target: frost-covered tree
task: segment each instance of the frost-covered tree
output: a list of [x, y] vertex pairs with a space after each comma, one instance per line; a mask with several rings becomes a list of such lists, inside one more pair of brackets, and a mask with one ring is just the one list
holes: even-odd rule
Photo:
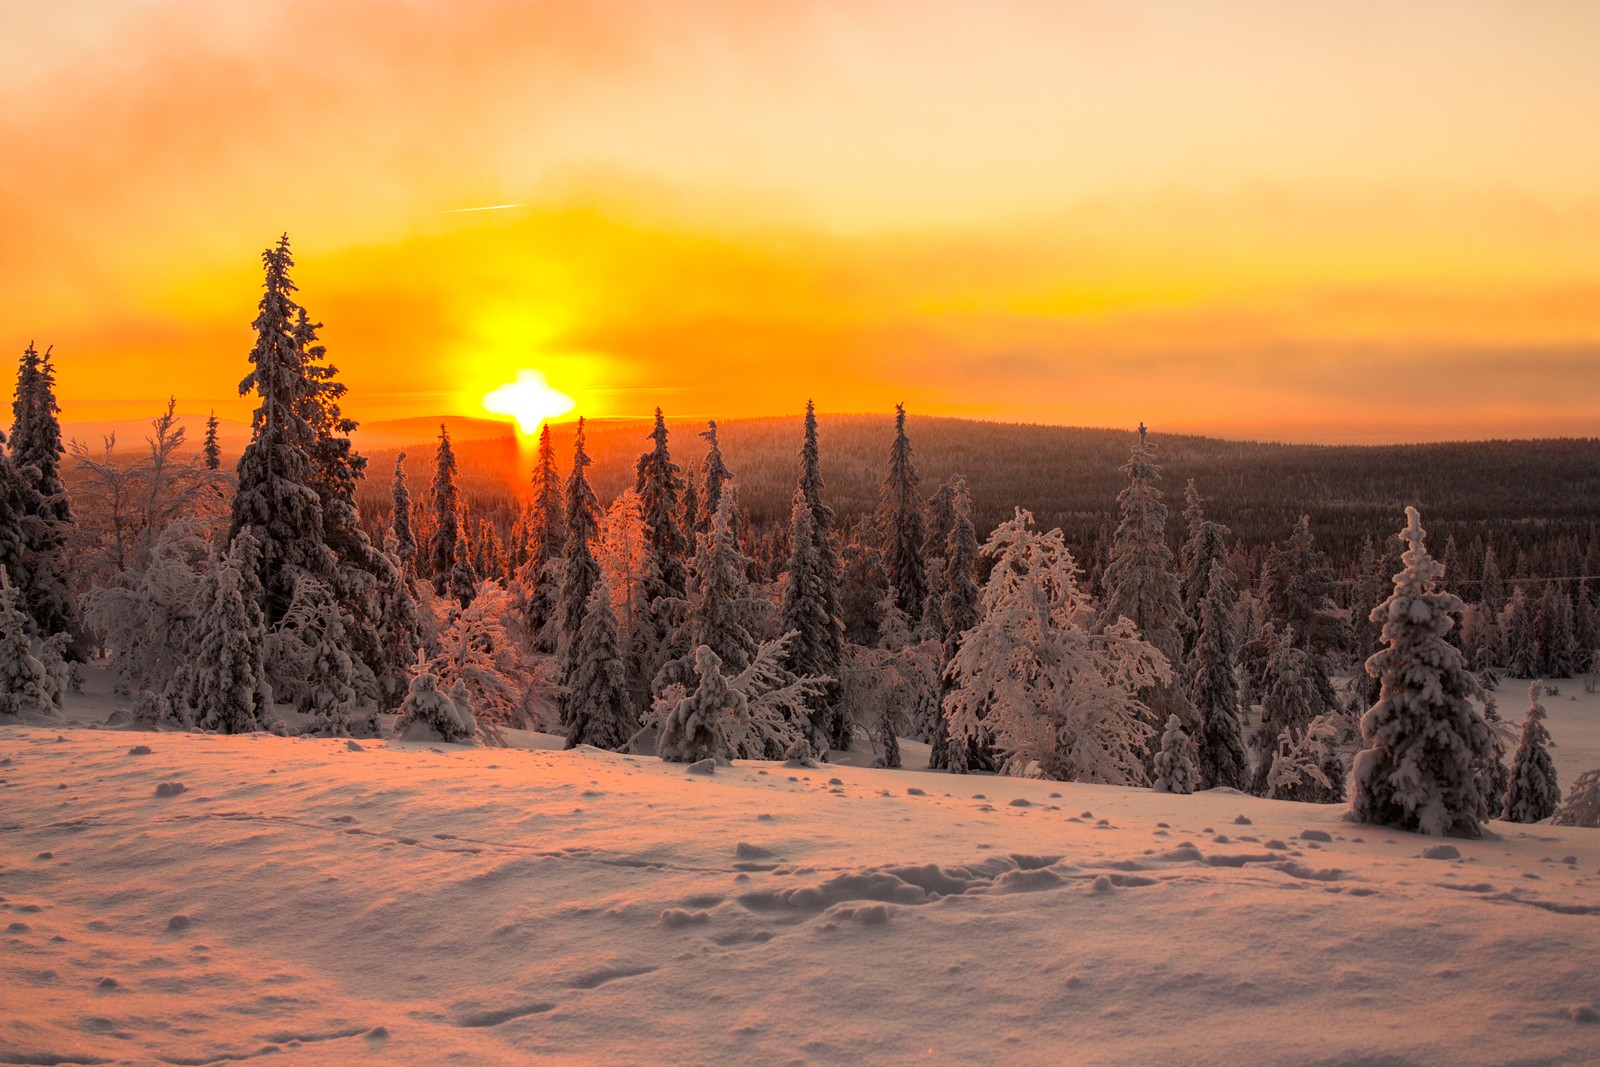
[[[631, 675], [647, 684], [670, 652], [669, 643], [673, 627], [667, 604], [685, 597], [687, 589], [686, 559], [690, 545], [680, 522], [684, 482], [678, 465], [671, 460], [664, 416], [658, 406], [650, 439], [653, 448], [639, 457], [636, 469], [635, 489], [644, 539], [645, 557], [638, 573], [637, 599], [643, 608], [629, 634]], [[659, 599], [663, 602], [659, 611], [654, 606]]]
[[435, 474], [432, 487], [433, 531], [428, 550], [427, 576], [431, 581], [436, 595], [443, 596], [450, 590], [451, 575], [460, 556], [460, 510], [459, 495], [455, 480], [457, 465], [447, 427], [441, 423], [435, 457]]
[[[650, 680], [659, 666], [654, 661], [667, 640], [657, 630], [650, 610], [656, 596], [661, 595], [651, 579], [656, 565], [638, 492], [630, 488], [620, 493], [602, 515], [593, 551], [610, 591], [611, 604], [623, 658], [627, 668], [626, 685], [635, 709], [643, 708]], [[668, 610], [664, 607], [657, 615], [665, 620]]]
[[1512, 759], [1507, 787], [1500, 813], [1503, 820], [1520, 823], [1534, 823], [1551, 816], [1557, 809], [1562, 799], [1554, 767], [1548, 752], [1551, 739], [1545, 724], [1546, 712], [1538, 699], [1542, 683], [1536, 679], [1529, 686], [1530, 705], [1527, 710], [1518, 745]]
[[1510, 773], [1504, 759], [1510, 750], [1511, 728], [1500, 717], [1494, 697], [1486, 694], [1483, 705], [1482, 714], [1490, 734], [1490, 749], [1478, 765], [1476, 773], [1481, 793], [1486, 799], [1491, 817], [1497, 816], [1508, 787]]
[[264, 663], [264, 614], [246, 599], [260, 565], [256, 558], [261, 548], [250, 527], [240, 529], [225, 560], [217, 570], [211, 607], [201, 624], [194, 666], [195, 682], [190, 700], [198, 726], [224, 733], [243, 733], [264, 728], [266, 715], [272, 703]]
[[434, 740], [450, 743], [475, 743], [478, 739], [478, 725], [469, 704], [456, 700], [453, 695], [441, 689], [438, 677], [420, 664], [411, 680], [407, 696], [394, 725], [394, 735], [397, 740], [425, 741]]
[[1536, 644], [1538, 656], [1538, 674], [1548, 678], [1566, 678], [1581, 673], [1582, 666], [1571, 598], [1559, 582], [1549, 582], [1540, 600], [1536, 625]]
[[808, 709], [811, 743], [816, 751], [849, 749], [851, 731], [841, 688], [841, 666], [844, 644], [839, 598], [840, 569], [832, 538], [833, 512], [823, 500], [817, 425], [812, 402], [808, 399], [798, 483], [792, 502], [789, 536], [790, 550], [780, 610], [779, 630], [795, 634], [788, 646], [787, 669], [798, 675], [813, 675], [831, 680]]
[[1234, 669], [1234, 641], [1228, 604], [1234, 599], [1225, 566], [1211, 569], [1207, 593], [1198, 606], [1199, 622], [1192, 663], [1192, 679], [1189, 696], [1201, 725], [1196, 747], [1199, 788], [1226, 787], [1243, 790], [1249, 787], [1250, 769], [1243, 742], [1239, 710], [1239, 694]]
[[1502, 638], [1505, 668], [1510, 676], [1530, 679], [1538, 674], [1539, 661], [1536, 638], [1537, 632], [1537, 604], [1519, 584], [1513, 590], [1503, 610]]
[[1266, 779], [1265, 795], [1274, 799], [1319, 803], [1338, 803], [1345, 799], [1344, 781], [1346, 770], [1338, 752], [1336, 724], [1332, 716], [1317, 716], [1301, 730], [1286, 731], [1281, 734]]
[[273, 689], [279, 701], [293, 701], [298, 710], [309, 717], [308, 732], [325, 737], [377, 736], [377, 723], [373, 714], [357, 717], [359, 667], [349, 654], [349, 621], [328, 587], [314, 578], [302, 577], [287, 612], [265, 641], [265, 654], [270, 677], [279, 680]]
[[[722, 487], [717, 515], [708, 534], [698, 536], [688, 599], [672, 606], [678, 621], [671, 647], [694, 650], [703, 644], [711, 649], [725, 670], [736, 675], [750, 664], [759, 645], [760, 615], [768, 606], [749, 583], [749, 560], [741, 550], [735, 530], [735, 516], [738, 512], [737, 494], [732, 481]], [[652, 690], [658, 700], [670, 684], [688, 686], [693, 681], [694, 662], [687, 653], [666, 662], [653, 681]]]
[[731, 759], [733, 752], [731, 729], [748, 712], [744, 697], [729, 687], [721, 669], [721, 660], [709, 647], [702, 645], [695, 649], [695, 673], [699, 683], [694, 692], [678, 699], [663, 720], [658, 740], [658, 755], [664, 760], [676, 762], [692, 762], [708, 758]]
[[525, 616], [528, 632], [538, 650], [552, 653], [556, 647], [550, 625], [554, 619], [560, 584], [559, 568], [564, 554], [565, 526], [562, 485], [556, 465], [549, 424], [545, 423], [541, 429], [532, 480], [534, 491], [528, 532], [529, 544], [521, 578], [525, 591]]
[[881, 509], [885, 534], [884, 553], [895, 603], [912, 625], [919, 625], [923, 615], [928, 590], [922, 550], [926, 536], [923, 504], [918, 492], [919, 478], [910, 441], [905, 429], [906, 415], [904, 404], [896, 404], [895, 437], [889, 452], [889, 470], [883, 485]]
[[1591, 769], [1579, 775], [1568, 794], [1551, 819], [1551, 825], [1557, 825], [1596, 828], [1600, 826], [1600, 769]]
[[1228, 551], [1227, 540], [1231, 533], [1228, 527], [1206, 519], [1204, 511], [1204, 502], [1191, 478], [1187, 483], [1185, 492], [1187, 537], [1180, 551], [1182, 620], [1186, 622], [1183, 653], [1186, 658], [1190, 656], [1198, 639], [1201, 602], [1208, 596], [1212, 571], [1219, 568], [1225, 572], [1224, 588], [1230, 598], [1223, 607], [1230, 616], [1236, 604], [1235, 577], [1228, 568]]
[[240, 383], [241, 396], [255, 390], [260, 402], [252, 417], [252, 437], [239, 461], [228, 543], [248, 529], [259, 545], [260, 584], [265, 595], [264, 609], [269, 625], [277, 623], [287, 609], [301, 575], [330, 581], [336, 559], [324, 536], [322, 502], [312, 484], [314, 473], [311, 453], [317, 433], [307, 419], [307, 398], [313, 387], [307, 373], [302, 331], [296, 330], [300, 311], [292, 296], [296, 288], [288, 275], [293, 261], [285, 234], [274, 248], [262, 253], [266, 280], [254, 327], [257, 339], [249, 357], [253, 369]]
[[133, 457], [118, 452], [115, 434], [105, 435], [102, 452], [94, 453], [77, 440], [70, 447], [79, 553], [77, 564], [102, 583], [118, 579], [125, 571], [140, 572], [149, 566], [157, 540], [176, 523], [206, 525], [229, 512], [227, 477], [207, 467], [186, 451], [186, 432], [177, 419], [175, 398], [169, 398], [166, 410], [151, 421], [151, 434], [146, 437], [147, 452]]
[[395, 543], [395, 554], [399, 561], [403, 575], [415, 574], [418, 547], [411, 523], [411, 501], [404, 464], [408, 454], [401, 450], [396, 457], [391, 489], [392, 503], [391, 533]]
[[722, 673], [720, 659], [705, 645], [696, 648], [693, 693], [680, 683], [669, 684], [654, 702], [659, 723], [658, 752], [664, 760], [687, 761], [708, 758], [778, 758], [807, 744], [797, 723], [803, 722], [807, 700], [824, 681], [813, 677], [796, 677], [782, 666], [789, 634], [759, 644], [747, 667], [731, 677]]
[[30, 637], [32, 622], [20, 608], [17, 590], [11, 584], [4, 569], [0, 569], [0, 715], [20, 717], [25, 714], [50, 715], [56, 711], [45, 666], [32, 652]]
[[879, 643], [881, 605], [890, 592], [889, 578], [878, 547], [880, 538], [873, 523], [864, 517], [841, 540], [839, 555], [841, 580], [839, 593], [840, 615], [846, 640], [851, 643], [874, 647]]
[[996, 561], [982, 595], [982, 618], [965, 636], [949, 668], [955, 682], [944, 708], [951, 739], [975, 739], [992, 729], [996, 749], [1004, 756], [1003, 773], [1112, 784], [1141, 784], [1147, 779], [1142, 759], [1150, 733], [1137, 691], [1170, 678], [1170, 668], [1159, 651], [1139, 638], [1131, 622], [1119, 619], [1099, 634], [1090, 634], [1095, 608], [1079, 583], [1080, 573], [1058, 528], [1042, 534], [1032, 529], [1032, 514], [1018, 508], [1014, 518], [998, 527], [981, 551]]
[[1316, 545], [1308, 516], [1302, 516], [1287, 539], [1269, 549], [1262, 571], [1260, 586], [1269, 617], [1280, 629], [1286, 625], [1294, 629], [1296, 646], [1313, 653], [1319, 667], [1322, 651], [1340, 645], [1344, 634], [1342, 615], [1333, 599], [1334, 586], [1328, 557]]
[[481, 729], [488, 729], [493, 740], [495, 730], [504, 726], [520, 728], [529, 724], [526, 702], [528, 683], [517, 645], [504, 625], [514, 609], [511, 596], [497, 581], [482, 581], [466, 606], [450, 605], [450, 620], [439, 635], [436, 649], [426, 662], [426, 669], [440, 679], [440, 685], [451, 690], [460, 685]]
[[1185, 731], [1179, 718], [1173, 715], [1168, 718], [1158, 751], [1153, 759], [1154, 769], [1152, 786], [1155, 791], [1182, 794], [1192, 794], [1198, 786], [1199, 781], [1194, 743]]
[[[954, 518], [946, 544], [944, 576], [945, 589], [941, 613], [944, 629], [940, 637], [939, 685], [936, 709], [941, 709], [955, 683], [949, 668], [959, 649], [964, 634], [978, 624], [981, 617], [981, 593], [976, 580], [979, 547], [971, 516], [971, 501], [965, 478], [957, 476], [954, 483]], [[993, 770], [995, 765], [991, 732], [986, 728], [974, 737], [954, 739], [945, 728], [941, 712], [936, 720], [931, 738], [930, 766], [936, 769]]]
[[1470, 700], [1479, 690], [1460, 653], [1445, 640], [1462, 606], [1458, 597], [1437, 590], [1443, 567], [1428, 554], [1417, 508], [1406, 507], [1407, 525], [1398, 536], [1407, 545], [1391, 596], [1372, 610], [1372, 617], [1382, 621], [1384, 649], [1368, 660], [1365, 669], [1381, 679], [1380, 699], [1360, 720], [1364, 748], [1354, 756], [1350, 777], [1351, 817], [1354, 821], [1437, 835], [1476, 837], [1489, 809], [1474, 771], [1491, 753], [1489, 728]]
[[572, 711], [572, 720], [567, 735], [567, 748], [585, 744], [615, 751], [623, 751], [640, 724], [627, 686], [627, 676], [612, 601], [612, 590], [603, 573], [591, 593], [579, 635], [575, 672], [568, 701]]
[[947, 587], [947, 557], [949, 537], [957, 521], [957, 498], [959, 475], [954, 475], [945, 481], [927, 502], [927, 529], [923, 552], [928, 581], [928, 596], [923, 616], [918, 626], [919, 634], [941, 641], [946, 630], [943, 614], [943, 602]]
[[80, 608], [72, 585], [66, 547], [74, 532], [73, 516], [60, 472], [63, 448], [58, 417], [59, 407], [54, 392], [55, 373], [50, 348], [41, 354], [30, 344], [19, 362], [10, 440], [10, 509], [20, 520], [15, 532], [22, 545], [8, 565], [22, 605], [40, 635], [68, 634], [75, 641], [81, 636]]
[[[698, 435], [707, 442], [707, 453], [702, 462], [698, 506], [693, 531], [695, 535], [705, 534], [710, 530], [720, 505], [723, 485], [732, 479], [732, 474], [725, 464], [719, 442], [716, 421], [708, 421], [708, 429]], [[737, 529], [737, 514], [735, 520]]]
[[1293, 627], [1285, 626], [1276, 636], [1268, 658], [1261, 702], [1262, 717], [1260, 726], [1254, 738], [1256, 761], [1252, 791], [1264, 797], [1269, 793], [1268, 777], [1281, 741], [1303, 735], [1311, 720], [1338, 710], [1321, 687], [1313, 657], [1294, 643]]
[[[562, 684], [571, 687], [575, 668], [575, 652], [588, 599], [601, 576], [601, 569], [591, 549], [598, 533], [600, 512], [598, 502], [585, 472], [591, 461], [585, 450], [584, 420], [580, 417], [575, 438], [573, 467], [566, 486], [564, 542], [565, 549], [556, 619], [558, 674]], [[562, 700], [562, 723], [569, 728], [575, 716], [570, 700]]]
[[[1128, 476], [1129, 484], [1117, 497], [1120, 516], [1103, 579], [1106, 598], [1100, 617], [1102, 628], [1123, 617], [1132, 623], [1141, 638], [1156, 648], [1170, 664], [1182, 663], [1183, 635], [1187, 622], [1183, 613], [1180, 582], [1171, 570], [1173, 556], [1165, 541], [1166, 507], [1155, 484], [1160, 474], [1144, 424], [1140, 423], [1138, 439], [1121, 471]], [[1148, 710], [1152, 731], [1172, 713], [1189, 723], [1195, 715], [1181, 686], [1170, 676], [1139, 696]]]
[[461, 524], [458, 527], [455, 539], [454, 561], [447, 578], [447, 592], [464, 608], [469, 605], [475, 593], [479, 580], [479, 575], [472, 562], [467, 536]]

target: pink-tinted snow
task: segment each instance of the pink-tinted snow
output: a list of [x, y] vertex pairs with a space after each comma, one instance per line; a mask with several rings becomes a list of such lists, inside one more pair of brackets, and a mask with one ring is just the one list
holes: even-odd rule
[[[1594, 1063], [1600, 1047], [1600, 830], [1492, 823], [1484, 840], [1447, 842], [1342, 822], [1342, 808], [1264, 801], [1228, 792], [1178, 796], [1143, 790], [854, 767], [740, 763], [706, 776], [650, 758], [548, 748], [554, 741], [518, 734], [519, 749], [125, 731], [69, 724], [0, 727], [0, 1062], [210, 1063], [272, 1054], [287, 1063], [1200, 1063]], [[1562, 784], [1600, 760], [1600, 697], [1548, 698]], [[89, 697], [67, 714], [93, 716], [116, 702]]]

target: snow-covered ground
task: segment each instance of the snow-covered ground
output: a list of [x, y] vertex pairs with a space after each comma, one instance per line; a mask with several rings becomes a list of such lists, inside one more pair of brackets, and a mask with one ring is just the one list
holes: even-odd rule
[[[521, 736], [515, 749], [125, 731], [68, 725], [0, 727], [0, 1061], [11, 1063], [214, 1063], [274, 1054], [287, 1063], [860, 1063], [1600, 1063], [1600, 830], [1492, 823], [1483, 840], [1447, 842], [1342, 822], [1342, 808], [1263, 801], [1227, 791], [1180, 797], [1119, 788], [827, 765], [815, 769], [742, 762], [707, 777], [651, 758], [549, 748], [554, 740]], [[1546, 702], [1562, 786], [1600, 761], [1600, 700], [1572, 681]], [[67, 716], [102, 719], [117, 702], [91, 691]], [[1501, 686], [1502, 714], [1520, 723], [1523, 685]]]

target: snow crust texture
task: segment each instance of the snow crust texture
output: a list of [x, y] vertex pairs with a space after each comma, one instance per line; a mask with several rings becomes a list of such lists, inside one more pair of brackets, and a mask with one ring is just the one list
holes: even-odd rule
[[398, 742], [48, 728], [0, 727], [1, 1062], [207, 1064], [277, 1055], [288, 1063], [1156, 1063], [1586, 1063], [1600, 1050], [1600, 834], [1584, 828], [1487, 823], [1485, 836], [1432, 851], [1437, 839], [1342, 822], [1342, 807], [1259, 800], [1226, 789], [1189, 795], [1031, 780], [738, 761], [704, 777], [652, 757], [558, 748], [562, 740], [507, 731], [519, 750]]

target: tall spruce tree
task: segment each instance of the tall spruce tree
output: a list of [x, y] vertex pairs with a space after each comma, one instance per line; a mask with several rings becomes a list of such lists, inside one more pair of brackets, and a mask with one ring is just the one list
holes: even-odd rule
[[532, 480], [534, 497], [530, 514], [528, 559], [523, 572], [523, 584], [528, 591], [525, 605], [527, 628], [537, 649], [553, 653], [555, 645], [550, 629], [558, 599], [560, 581], [558, 570], [564, 554], [565, 526], [562, 483], [557, 468], [549, 424], [545, 423], [541, 429]]
[[1512, 758], [1506, 791], [1499, 812], [1500, 819], [1523, 824], [1540, 821], [1554, 814], [1562, 799], [1553, 764], [1548, 752], [1551, 739], [1545, 724], [1546, 712], [1538, 700], [1543, 683], [1536, 679], [1529, 685], [1529, 703], [1517, 748]]
[[[1205, 517], [1203, 500], [1191, 478], [1185, 486], [1185, 518], [1188, 535], [1180, 551], [1182, 620], [1185, 624], [1183, 632], [1183, 653], [1186, 658], [1192, 655], [1199, 633], [1200, 604], [1207, 597], [1210, 587], [1212, 570], [1219, 567], [1227, 571], [1229, 528]], [[1228, 572], [1223, 586], [1230, 598], [1234, 595], [1234, 576]], [[1231, 599], [1224, 607], [1231, 613], [1235, 601]]]
[[585, 450], [585, 422], [580, 416], [574, 443], [574, 460], [565, 495], [564, 557], [556, 619], [557, 634], [556, 649], [559, 677], [570, 692], [562, 701], [562, 724], [570, 729], [578, 713], [571, 695], [576, 673], [578, 648], [585, 610], [595, 587], [600, 582], [601, 569], [593, 554], [592, 545], [598, 533], [600, 514], [598, 501], [584, 471], [592, 463]]
[[[702, 462], [701, 471], [701, 489], [698, 495], [698, 509], [693, 531], [695, 535], [705, 534], [711, 529], [720, 504], [723, 485], [732, 478], [732, 474], [725, 464], [720, 446], [716, 421], [708, 421], [708, 429], [698, 435], [707, 442], [707, 453]], [[735, 529], [738, 515], [734, 515]]]
[[[1142, 422], [1128, 462], [1120, 468], [1130, 483], [1117, 497], [1121, 517], [1112, 542], [1111, 556], [1102, 576], [1107, 595], [1098, 626], [1102, 631], [1124, 617], [1134, 625], [1142, 639], [1154, 646], [1173, 665], [1182, 664], [1183, 634], [1187, 621], [1183, 613], [1180, 582], [1172, 572], [1173, 556], [1165, 541], [1166, 507], [1156, 486], [1160, 469], [1154, 461], [1154, 448], [1149, 441], [1146, 428]], [[1139, 695], [1148, 710], [1151, 741], [1158, 739], [1160, 726], [1174, 713], [1192, 729], [1194, 714], [1175, 672], [1171, 680], [1160, 683]]]
[[206, 470], [215, 471], [220, 467], [221, 450], [219, 440], [219, 422], [213, 408], [207, 419], [206, 428], [202, 448], [202, 458]]
[[1373, 609], [1372, 618], [1382, 620], [1384, 649], [1367, 661], [1367, 671], [1381, 678], [1380, 700], [1361, 718], [1361, 733], [1366, 747], [1355, 756], [1350, 773], [1351, 818], [1355, 821], [1435, 835], [1477, 837], [1489, 811], [1475, 772], [1492, 753], [1488, 726], [1470, 699], [1480, 691], [1462, 656], [1445, 638], [1462, 608], [1458, 597], [1438, 590], [1443, 567], [1428, 554], [1417, 508], [1406, 507], [1407, 526], [1399, 535], [1406, 547], [1391, 597]]
[[272, 626], [285, 614], [301, 575], [330, 580], [336, 560], [324, 537], [322, 502], [312, 485], [314, 476], [311, 454], [317, 433], [307, 420], [307, 398], [312, 392], [300, 333], [295, 329], [300, 315], [289, 273], [293, 265], [287, 234], [273, 249], [263, 252], [264, 289], [254, 326], [257, 338], [249, 359], [254, 368], [240, 383], [241, 396], [255, 390], [260, 402], [252, 417], [252, 436], [238, 464], [229, 535], [230, 544], [248, 530], [259, 544], [259, 576], [267, 624]]
[[[683, 484], [678, 465], [672, 461], [668, 446], [668, 433], [660, 407], [656, 408], [651, 450], [641, 455], [636, 468], [636, 488], [643, 516], [647, 561], [641, 579], [640, 599], [646, 607], [645, 625], [636, 639], [637, 674], [648, 681], [660, 667], [667, 649], [671, 626], [665, 603], [686, 597], [688, 542], [678, 520], [681, 512], [680, 495]], [[660, 610], [654, 607], [659, 598], [664, 603]]]
[[906, 412], [903, 404], [896, 404], [895, 437], [889, 452], [889, 469], [883, 486], [881, 510], [885, 523], [885, 546], [884, 553], [895, 603], [911, 625], [919, 625], [923, 616], [928, 589], [922, 550], [926, 536], [923, 503], [918, 493], [919, 478], [910, 441], [905, 429]]
[[1249, 786], [1250, 764], [1243, 745], [1237, 682], [1234, 671], [1235, 644], [1231, 618], [1231, 602], [1234, 598], [1225, 566], [1211, 569], [1207, 593], [1198, 606], [1199, 622], [1192, 662], [1190, 699], [1200, 723], [1197, 740], [1197, 766], [1201, 788], [1227, 787], [1242, 790]]
[[[953, 482], [952, 502], [954, 519], [946, 543], [945, 590], [941, 607], [944, 630], [941, 636], [938, 702], [941, 709], [957, 682], [949, 667], [959, 651], [963, 635], [979, 623], [981, 616], [981, 592], [977, 582], [977, 561], [980, 549], [972, 519], [970, 494], [964, 477], [957, 475]], [[952, 769], [964, 771], [997, 769], [992, 732], [985, 727], [972, 734], [953, 738], [940, 714], [931, 739], [930, 766], [936, 769]], [[981, 723], [986, 717], [986, 710], [979, 708], [977, 716]]]
[[395, 553], [403, 574], [413, 574], [416, 565], [417, 545], [411, 522], [411, 500], [408, 488], [404, 464], [408, 454], [401, 450], [396, 457], [393, 478], [391, 486], [392, 506], [391, 531], [395, 544]]
[[457, 465], [447, 427], [441, 423], [435, 459], [435, 475], [432, 488], [434, 527], [429, 546], [427, 576], [431, 580], [436, 595], [442, 596], [447, 593], [460, 550], [460, 502], [455, 480]]
[[833, 511], [823, 500], [817, 423], [812, 402], [808, 400], [798, 482], [791, 509], [790, 548], [781, 612], [780, 632], [795, 631], [786, 652], [784, 665], [792, 674], [824, 677], [830, 680], [824, 690], [807, 700], [813, 746], [817, 748], [849, 749], [850, 729], [847, 710], [842, 707], [841, 664], [844, 637], [838, 594], [840, 579], [839, 561], [832, 542]]
[[[31, 343], [20, 360], [13, 409], [14, 417], [10, 441], [12, 510], [18, 515], [21, 550], [14, 558], [13, 576], [23, 605], [41, 636], [64, 634], [80, 640], [82, 628], [79, 606], [70, 579], [67, 546], [75, 527], [65, 487], [60, 476], [60, 459], [63, 452], [51, 348], [40, 354]], [[82, 656], [84, 649], [77, 647], [73, 654]]]
[[596, 581], [585, 610], [578, 638], [574, 673], [568, 703], [571, 709], [571, 720], [567, 732], [567, 749], [584, 744], [615, 751], [623, 751], [640, 724], [627, 688], [627, 673], [612, 604], [612, 591], [603, 574]]
[[263, 659], [265, 632], [263, 612], [249, 602], [255, 596], [261, 546], [251, 527], [240, 529], [217, 573], [213, 601], [201, 623], [195, 667], [196, 677], [192, 700], [199, 727], [225, 733], [243, 733], [262, 728], [269, 703]]

